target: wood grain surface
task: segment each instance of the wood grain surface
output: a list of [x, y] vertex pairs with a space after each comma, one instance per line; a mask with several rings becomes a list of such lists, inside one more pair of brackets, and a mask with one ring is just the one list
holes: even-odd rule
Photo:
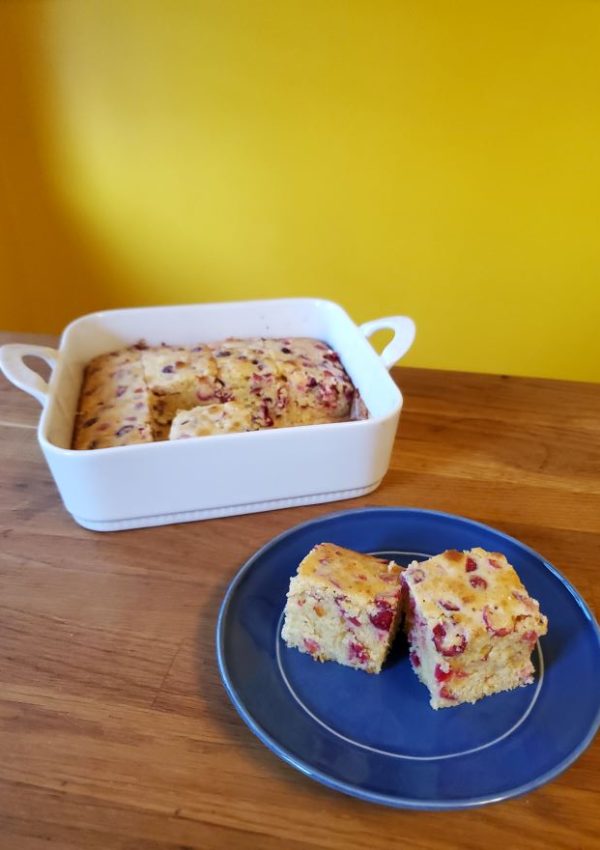
[[220, 683], [215, 659], [214, 632], [219, 603], [235, 572], [255, 550], [284, 529], [330, 511], [367, 505], [401, 505], [445, 510], [488, 523], [515, 536], [544, 554], [578, 589], [597, 613], [600, 539], [600, 385], [399, 368], [393, 373], [406, 398], [390, 470], [379, 489], [368, 497], [331, 504], [136, 531], [97, 534], [78, 527], [63, 508], [36, 441], [39, 404], [0, 377], [0, 849], [5, 850], [208, 850], [230, 848], [361, 850], [396, 847], [424, 850], [515, 848], [600, 848], [600, 750], [596, 741], [566, 773], [528, 796], [476, 810], [442, 813], [398, 811], [358, 801], [318, 785], [277, 759], [251, 734], [231, 706]]

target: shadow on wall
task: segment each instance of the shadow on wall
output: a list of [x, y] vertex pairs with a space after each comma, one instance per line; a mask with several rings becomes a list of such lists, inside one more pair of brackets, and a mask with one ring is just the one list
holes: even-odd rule
[[39, 48], [39, 20], [30, 4], [7, 3], [0, 6], [0, 19], [4, 46], [0, 53], [0, 83], [4, 117], [0, 143], [0, 188], [3, 198], [0, 208], [0, 230], [4, 236], [0, 259], [3, 296], [2, 327], [14, 330], [57, 332], [74, 316], [108, 305], [106, 278], [114, 281], [118, 275], [105, 249], [93, 242], [65, 208], [64, 199], [58, 196], [55, 176], [51, 174], [50, 139], [42, 101], [44, 90], [42, 61]]

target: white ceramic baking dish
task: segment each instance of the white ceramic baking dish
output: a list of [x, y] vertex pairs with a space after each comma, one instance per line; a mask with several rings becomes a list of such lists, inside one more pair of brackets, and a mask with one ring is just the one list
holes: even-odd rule
[[[415, 333], [414, 323], [407, 317], [380, 318], [358, 327], [338, 304], [320, 299], [278, 299], [274, 300], [125, 309], [90, 314], [77, 319], [64, 330], [58, 350], [27, 344], [7, 344], [0, 349], [0, 366], [9, 380], [41, 401], [43, 409], [38, 428], [38, 440], [67, 510], [81, 526], [98, 531], [112, 531], [247, 513], [357, 497], [376, 489], [387, 470], [403, 399], [388, 370], [411, 346]], [[215, 341], [230, 336], [307, 336], [325, 340], [336, 350], [370, 412], [367, 420], [306, 426], [83, 451], [70, 449], [73, 424], [84, 367], [93, 356], [138, 342], [184, 344]], [[395, 335], [380, 356], [366, 339], [378, 329], [391, 329]], [[40, 357], [53, 367], [48, 384], [22, 361], [25, 356]]]

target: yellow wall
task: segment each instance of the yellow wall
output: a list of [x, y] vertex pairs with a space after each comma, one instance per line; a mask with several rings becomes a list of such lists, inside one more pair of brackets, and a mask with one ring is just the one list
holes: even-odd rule
[[56, 332], [70, 319], [88, 310], [125, 305], [309, 294], [342, 302], [357, 321], [397, 312], [414, 316], [420, 329], [417, 344], [405, 362], [413, 365], [600, 380], [600, 3], [589, 0], [426, 1], [278, 0], [224, 2], [193, 0], [55, 0], [42, 3], [6, 0], [0, 4], [0, 233], [1, 327]]

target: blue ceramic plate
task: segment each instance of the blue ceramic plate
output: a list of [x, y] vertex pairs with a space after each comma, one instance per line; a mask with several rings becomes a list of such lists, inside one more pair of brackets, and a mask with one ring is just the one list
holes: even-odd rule
[[[600, 634], [591, 612], [572, 586], [541, 556], [508, 535], [464, 518], [425, 510], [394, 508], [366, 508], [329, 515], [293, 528], [267, 544], [244, 565], [230, 586], [221, 607], [217, 629], [218, 664], [227, 693], [246, 724], [271, 751], [308, 776], [346, 794], [395, 807], [418, 809], [454, 809], [482, 805], [527, 793], [562, 773], [590, 745], [600, 721]], [[410, 669], [404, 638], [399, 636], [382, 672], [377, 677], [332, 663], [317, 664], [307, 655], [285, 647], [279, 636], [288, 583], [302, 557], [316, 544], [324, 541], [408, 563], [452, 547], [461, 550], [477, 546], [504, 553], [549, 619], [549, 632], [535, 649], [536, 683], [471, 704], [435, 711], [428, 706], [428, 692]]]

